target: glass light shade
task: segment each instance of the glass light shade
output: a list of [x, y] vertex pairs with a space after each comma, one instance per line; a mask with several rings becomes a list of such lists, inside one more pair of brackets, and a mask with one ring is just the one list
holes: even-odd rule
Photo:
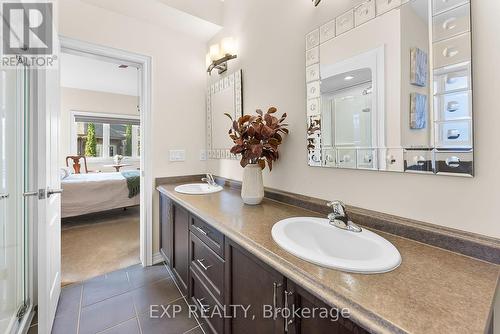
[[228, 38], [224, 38], [221, 42], [222, 48], [222, 54], [225, 55], [227, 54], [234, 55], [236, 54], [236, 44], [235, 40], [231, 37], [226, 37]]
[[219, 44], [215, 44], [210, 46], [210, 52], [209, 50], [210, 59], [213, 61], [220, 59], [221, 57], [220, 47]]

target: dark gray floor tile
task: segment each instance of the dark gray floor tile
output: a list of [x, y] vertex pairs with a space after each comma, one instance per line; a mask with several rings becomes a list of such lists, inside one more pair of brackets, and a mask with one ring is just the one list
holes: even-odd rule
[[137, 318], [133, 318], [119, 325], [100, 333], [101, 334], [140, 334], [140, 332]]
[[201, 329], [202, 328], [198, 326], [198, 327], [195, 328], [189, 331], [184, 333], [185, 334], [205, 334], [205, 332]]
[[161, 265], [157, 265], [149, 267], [132, 270], [128, 271], [130, 282], [134, 288], [140, 287], [149, 284], [166, 278], [170, 278], [170, 275], [163, 264], [159, 264]]
[[30, 327], [27, 333], [28, 334], [38, 334], [38, 329], [37, 325]]
[[93, 334], [104, 330], [126, 321], [134, 317], [135, 317], [135, 312], [132, 298], [129, 292], [128, 293], [113, 297], [92, 305], [82, 308], [80, 320], [80, 334]]
[[56, 313], [56, 317], [60, 317], [69, 314], [79, 313], [78, 312], [80, 305], [82, 286], [81, 284], [76, 284], [65, 287], [61, 289], [61, 293], [59, 298], [58, 305]]
[[78, 319], [79, 313], [77, 307], [76, 311], [66, 312], [62, 315], [57, 315], [54, 321], [52, 330], [52, 334], [76, 334], [78, 327]]
[[181, 297], [181, 295], [174, 282], [171, 278], [153, 283], [139, 288], [132, 291], [131, 293], [133, 297], [134, 303], [139, 314], [144, 313], [149, 311], [151, 305], [167, 305], [172, 302]]
[[182, 312], [177, 313], [175, 317], [151, 318], [149, 313], [140, 315], [139, 320], [141, 325], [142, 333], [147, 334], [182, 334], [198, 326], [198, 325], [194, 317], [189, 317], [188, 307], [183, 298], [171, 304], [172, 305], [182, 305]]
[[129, 291], [131, 287], [125, 270], [121, 270], [101, 276], [92, 279], [84, 282], [83, 287], [83, 298], [82, 305], [87, 306], [106, 299]]

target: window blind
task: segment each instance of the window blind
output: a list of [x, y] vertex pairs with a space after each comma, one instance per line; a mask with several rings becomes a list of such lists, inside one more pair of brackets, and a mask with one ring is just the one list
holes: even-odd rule
[[105, 117], [97, 116], [79, 115], [75, 115], [75, 121], [78, 122], [96, 123], [113, 124], [135, 125], [140, 126], [140, 121], [139, 119], [135, 119], [116, 117]]

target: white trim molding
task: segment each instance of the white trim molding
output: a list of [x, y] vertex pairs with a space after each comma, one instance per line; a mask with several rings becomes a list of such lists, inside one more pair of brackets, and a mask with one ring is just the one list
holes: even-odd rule
[[151, 117], [152, 103], [151, 99], [152, 79], [152, 57], [122, 50], [76, 40], [71, 38], [60, 36], [61, 51], [65, 53], [83, 55], [94, 58], [131, 66], [138, 68], [139, 78], [139, 106], [141, 126], [142, 127], [141, 136], [140, 154], [141, 158], [141, 188], [140, 201], [141, 205], [140, 242], [140, 258], [143, 266], [149, 266], [153, 264], [152, 242], [153, 238], [152, 223], [153, 188], [154, 186], [151, 161], [152, 155], [150, 151], [151, 147]]

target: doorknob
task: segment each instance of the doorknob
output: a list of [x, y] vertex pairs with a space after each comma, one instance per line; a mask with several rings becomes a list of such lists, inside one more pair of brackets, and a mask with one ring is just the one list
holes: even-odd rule
[[0, 194], [0, 200], [9, 198], [10, 195], [6, 193], [4, 194]]
[[62, 194], [63, 190], [61, 189], [48, 189], [47, 192], [47, 197], [49, 197], [54, 194]]
[[38, 196], [39, 196], [39, 192], [38, 191], [35, 191], [31, 192], [27, 192], [23, 193], [23, 197]]

